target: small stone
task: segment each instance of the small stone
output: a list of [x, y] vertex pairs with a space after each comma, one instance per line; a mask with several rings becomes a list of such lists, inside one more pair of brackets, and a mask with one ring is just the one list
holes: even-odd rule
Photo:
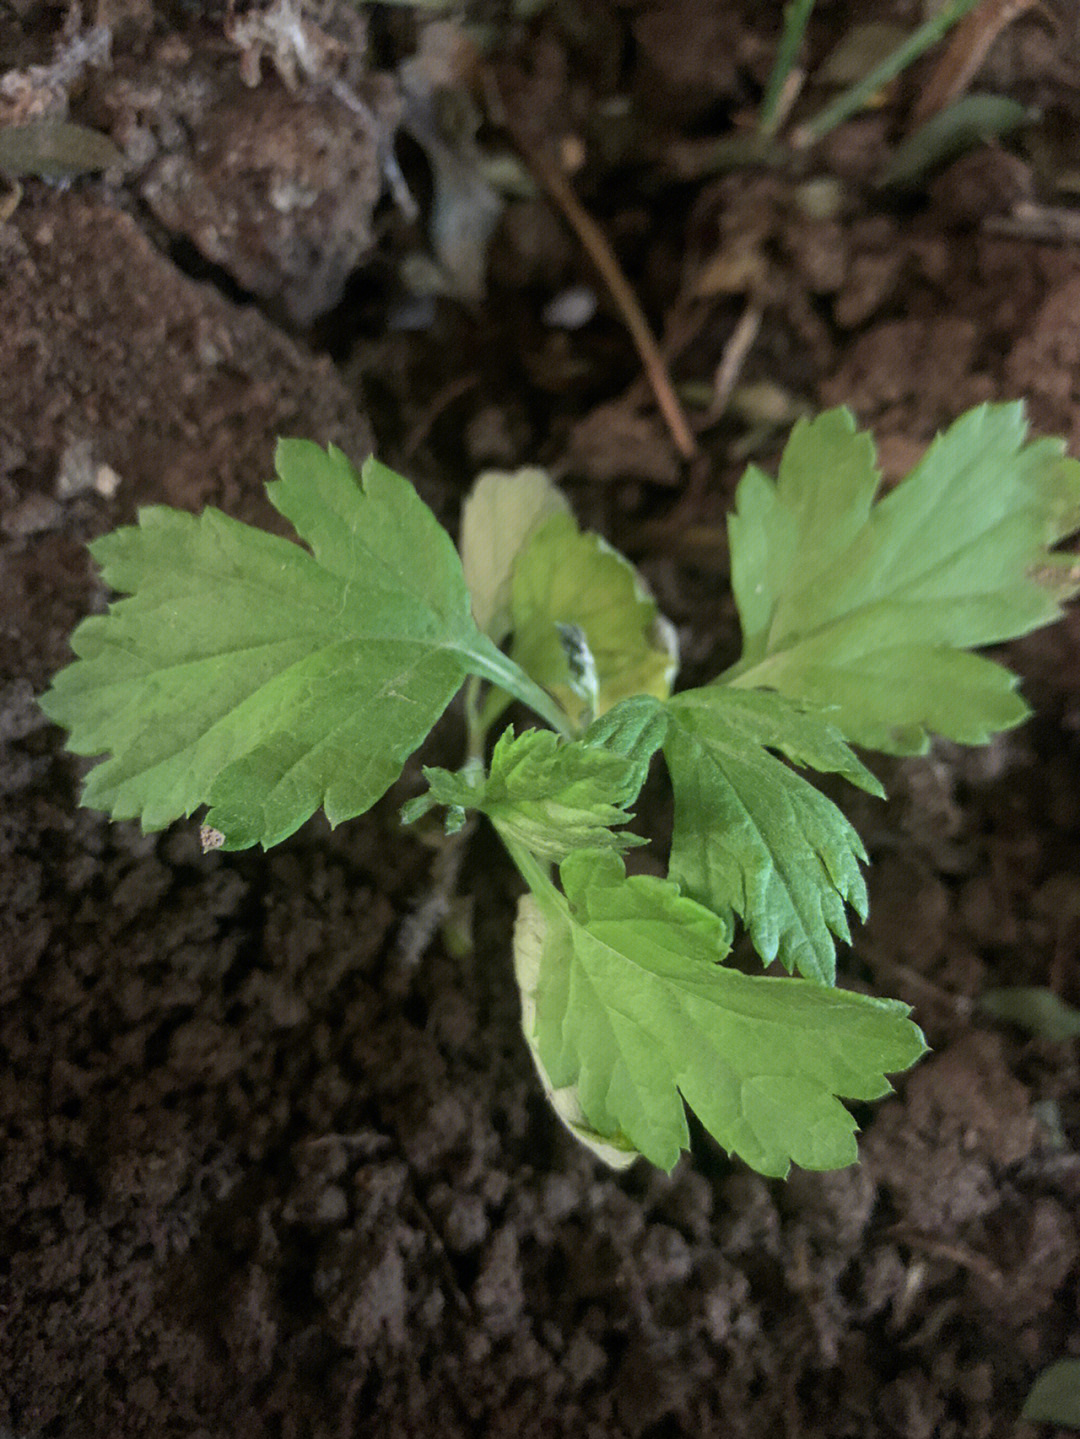
[[316, 1222], [329, 1225], [341, 1223], [348, 1215], [348, 1202], [345, 1192], [340, 1186], [330, 1185], [322, 1191], [316, 1203], [313, 1216]]
[[596, 315], [598, 304], [596, 293], [591, 287], [583, 285], [573, 285], [559, 292], [544, 308], [542, 315], [543, 323], [549, 327], [573, 331], [585, 327]]
[[121, 477], [113, 468], [106, 464], [102, 464], [97, 467], [94, 479], [93, 487], [98, 494], [107, 499], [111, 499], [116, 494], [121, 482]]
[[809, 219], [820, 221], [836, 219], [843, 208], [844, 198], [844, 190], [840, 181], [827, 175], [807, 180], [797, 187], [794, 193], [795, 204], [800, 214]]
[[150, 1411], [156, 1407], [160, 1400], [160, 1392], [154, 1380], [147, 1375], [137, 1381], [127, 1390], [127, 1398], [133, 1406], [144, 1411]]
[[94, 487], [96, 472], [91, 443], [86, 439], [79, 439], [71, 442], [65, 446], [59, 462], [55, 490], [58, 499], [65, 500], [86, 492]]

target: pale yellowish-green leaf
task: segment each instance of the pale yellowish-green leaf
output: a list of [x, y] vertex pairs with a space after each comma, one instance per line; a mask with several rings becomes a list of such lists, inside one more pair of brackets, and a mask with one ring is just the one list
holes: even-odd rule
[[521, 995], [523, 1031], [545, 1093], [556, 1114], [572, 1135], [612, 1169], [621, 1170], [629, 1167], [641, 1154], [624, 1135], [604, 1137], [590, 1124], [582, 1108], [576, 1083], [555, 1087], [541, 1057], [536, 1036], [537, 998], [547, 926], [543, 911], [530, 893], [520, 897], [513, 944], [515, 972]]
[[622, 699], [641, 694], [667, 699], [678, 668], [677, 640], [673, 627], [661, 614], [642, 577], [630, 562], [594, 533], [580, 531], [571, 514], [559, 514], [545, 521], [523, 548], [514, 567], [511, 604], [513, 633], [512, 656], [528, 675], [553, 695], [575, 725], [582, 726], [594, 718], [571, 673], [565, 637], [559, 626], [581, 633], [595, 669], [594, 715], [603, 714]]
[[487, 471], [478, 476], [463, 506], [461, 529], [461, 554], [466, 583], [470, 592], [474, 617], [480, 629], [497, 643], [504, 639], [511, 626], [511, 581], [516, 557], [533, 532], [546, 520], [567, 510], [567, 501], [543, 468], [524, 468], [513, 472]]

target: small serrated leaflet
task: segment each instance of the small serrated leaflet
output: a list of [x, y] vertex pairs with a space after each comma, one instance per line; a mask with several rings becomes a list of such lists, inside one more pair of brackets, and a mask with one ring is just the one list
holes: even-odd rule
[[508, 727], [495, 744], [487, 777], [473, 769], [457, 773], [435, 768], [424, 769], [430, 790], [406, 806], [402, 817], [411, 822], [435, 805], [477, 810], [486, 814], [506, 841], [521, 845], [544, 861], [559, 862], [575, 849], [605, 847], [621, 850], [645, 843], [638, 835], [614, 832], [633, 818], [627, 808], [636, 798], [645, 774], [640, 763], [583, 740], [566, 741], [547, 730], [531, 729], [518, 736]]
[[857, 833], [833, 803], [776, 756], [825, 772], [835, 772], [869, 792], [881, 794], [877, 780], [857, 759], [824, 715], [811, 713], [779, 695], [712, 685], [675, 695], [665, 706], [668, 723], [663, 749], [674, 789], [675, 813], [670, 872], [685, 893], [721, 914], [733, 912], [741, 917], [765, 963], [779, 957], [787, 969], [827, 984], [835, 978], [835, 938], [850, 939], [844, 906], [849, 905], [864, 919], [868, 899], [859, 864], [866, 856]]

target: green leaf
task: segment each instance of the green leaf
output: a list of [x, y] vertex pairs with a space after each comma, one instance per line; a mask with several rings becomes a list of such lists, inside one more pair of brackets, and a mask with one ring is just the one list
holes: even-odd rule
[[817, 580], [828, 573], [865, 526], [879, 480], [872, 437], [856, 434], [854, 419], [846, 409], [835, 409], [812, 420], [797, 420], [785, 449], [775, 485], [760, 469], [751, 465], [737, 489], [735, 510], [729, 517], [732, 583], [744, 634], [744, 656], [759, 658], [768, 653], [778, 627], [783, 634], [787, 617], [812, 604]]
[[570, 514], [552, 516], [533, 534], [517, 558], [512, 583], [513, 658], [538, 683], [553, 695], [573, 722], [580, 726], [593, 718], [575, 685], [559, 626], [580, 630], [596, 668], [596, 714], [602, 714], [626, 696], [645, 694], [667, 697], [677, 669], [677, 642], [671, 625], [663, 618], [636, 569], [596, 534], [581, 532]]
[[669, 1171], [689, 1142], [683, 1099], [722, 1146], [764, 1174], [783, 1176], [792, 1161], [812, 1170], [841, 1167], [856, 1160], [855, 1122], [838, 1098], [875, 1099], [890, 1090], [885, 1074], [907, 1068], [925, 1049], [922, 1037], [903, 1005], [793, 979], [748, 976], [722, 965], [730, 933], [718, 915], [680, 894], [673, 883], [650, 876], [626, 878], [620, 858], [609, 851], [578, 851], [560, 867], [565, 896], [540, 884], [524, 906], [515, 934], [516, 965], [526, 1002], [527, 1031], [546, 1082], [596, 1138], [623, 1153], [632, 1149]]
[[862, 766], [829, 721], [776, 694], [713, 685], [675, 695], [666, 705], [669, 724], [663, 747], [674, 790], [675, 818], [669, 873], [683, 892], [720, 914], [738, 913], [747, 926], [755, 947], [766, 964], [779, 957], [787, 969], [830, 985], [835, 974], [835, 935], [849, 941], [845, 902], [865, 919], [868, 897], [858, 862], [866, 858], [860, 838], [835, 805], [770, 751], [822, 772], [834, 772], [871, 793], [882, 794], [878, 780]]
[[82, 801], [119, 819], [139, 817], [145, 830], [158, 829], [209, 801], [208, 822], [232, 849], [278, 843], [322, 805], [333, 824], [365, 811], [391, 784], [470, 670], [515, 684], [514, 668], [475, 627], [457, 551], [410, 483], [371, 458], [358, 476], [342, 453], [292, 439], [277, 447], [278, 482], [267, 487], [273, 504], [294, 526], [311, 551], [208, 510], [198, 518], [160, 507], [142, 510], [137, 526], [122, 528], [91, 546], [108, 585], [131, 596], [78, 626], [71, 643], [79, 659], [59, 674], [41, 703], [47, 715], [71, 729], [70, 749], [85, 755], [112, 754], [91, 771]]
[[104, 133], [69, 121], [42, 117], [22, 124], [0, 126], [0, 174], [16, 177], [33, 175], [53, 180], [65, 180], [82, 174], [111, 169], [119, 170], [126, 166], [126, 157]]
[[744, 656], [726, 678], [737, 686], [775, 689], [790, 697], [829, 707], [835, 724], [850, 742], [895, 753], [925, 752], [931, 733], [974, 744], [1023, 720], [1027, 711], [1009, 671], [967, 650], [1013, 638], [1059, 617], [1061, 602], [1077, 591], [1080, 572], [1073, 557], [1053, 554], [1050, 548], [1080, 525], [1080, 465], [1063, 457], [1063, 443], [1046, 439], [1027, 444], [1022, 406], [1010, 403], [973, 409], [937, 439], [907, 479], [874, 504], [877, 479], [870, 437], [856, 434], [850, 414], [840, 409], [795, 426], [775, 483], [753, 468], [739, 485], [730, 528], [734, 588], [744, 632]]
[[514, 949], [515, 971], [522, 1002], [522, 1028], [546, 1095], [557, 1115], [574, 1137], [611, 1168], [622, 1171], [641, 1155], [622, 1132], [606, 1138], [590, 1124], [581, 1106], [577, 1086], [573, 1084], [555, 1087], [547, 1071], [536, 1041], [537, 996], [539, 992], [548, 930], [544, 912], [531, 894], [521, 896], [514, 931]]
[[480, 629], [498, 644], [511, 629], [511, 581], [516, 558], [531, 534], [549, 517], [567, 511], [567, 502], [544, 469], [524, 468], [515, 472], [488, 471], [478, 476], [463, 506], [461, 527], [461, 555], [466, 583], [471, 594], [474, 617]]
[[613, 827], [624, 825], [633, 817], [626, 808], [637, 798], [646, 770], [639, 762], [582, 741], [566, 742], [548, 730], [531, 729], [516, 737], [509, 727], [500, 737], [493, 750], [489, 775], [424, 768], [430, 790], [403, 808], [402, 818], [410, 823], [435, 805], [447, 805], [451, 812], [472, 809], [484, 812], [507, 841], [520, 844], [544, 861], [559, 862], [575, 849], [608, 847], [619, 850], [647, 842], [636, 835], [613, 833]]
[[644, 781], [650, 761], [662, 744], [668, 728], [668, 716], [666, 710], [652, 696], [636, 695], [621, 701], [593, 722], [582, 737], [586, 744], [601, 746], [615, 754], [628, 758], [641, 768], [640, 786]]
[[1029, 1423], [1045, 1423], [1080, 1429], [1080, 1359], [1064, 1359], [1051, 1364], [1038, 1375], [1023, 1407], [1022, 1418]]
[[978, 1007], [993, 1018], [1019, 1026], [1036, 1036], [1054, 1042], [1065, 1042], [1080, 1037], [1080, 1011], [1064, 1002], [1058, 995], [1048, 988], [1033, 986], [1010, 986], [988, 990], [979, 997]]
[[933, 171], [982, 144], [1005, 135], [1038, 117], [1038, 112], [1009, 97], [992, 94], [967, 94], [934, 115], [911, 134], [898, 148], [888, 163], [878, 182], [880, 187], [906, 191], [915, 191]]

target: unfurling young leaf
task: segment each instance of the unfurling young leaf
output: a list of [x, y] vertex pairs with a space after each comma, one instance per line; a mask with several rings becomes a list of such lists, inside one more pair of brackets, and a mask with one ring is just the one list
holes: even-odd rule
[[632, 565], [595, 534], [580, 531], [571, 515], [555, 515], [535, 531], [518, 556], [512, 579], [512, 656], [533, 679], [554, 695], [574, 724], [581, 726], [592, 718], [575, 682], [559, 626], [575, 626], [581, 633], [595, 667], [596, 689], [595, 714], [602, 714], [623, 698], [639, 694], [667, 697], [677, 669], [677, 645], [674, 633]]
[[1027, 429], [1020, 404], [981, 405], [936, 439], [909, 477], [878, 502], [873, 444], [844, 409], [795, 425], [775, 483], [752, 467], [740, 484], [730, 525], [733, 585], [744, 632], [744, 657], [723, 679], [736, 686], [772, 689], [829, 709], [832, 720], [850, 742], [894, 753], [923, 753], [933, 733], [965, 743], [982, 743], [1028, 714], [1011, 673], [969, 649], [1016, 637], [1059, 617], [1061, 603], [1080, 587], [1076, 562], [1049, 549], [1080, 526], [1080, 463], [1065, 458], [1062, 442], [1044, 439], [1025, 444]]
[[583, 741], [564, 742], [550, 731], [533, 729], [517, 737], [509, 727], [495, 744], [488, 776], [428, 767], [424, 770], [430, 791], [405, 807], [402, 818], [411, 823], [435, 805], [444, 805], [453, 810], [477, 810], [487, 815], [500, 834], [547, 861], [559, 862], [575, 849], [605, 847], [624, 849], [647, 842], [635, 835], [614, 833], [614, 827], [624, 825], [633, 817], [625, 808], [636, 799], [644, 778], [645, 768], [633, 760]]

